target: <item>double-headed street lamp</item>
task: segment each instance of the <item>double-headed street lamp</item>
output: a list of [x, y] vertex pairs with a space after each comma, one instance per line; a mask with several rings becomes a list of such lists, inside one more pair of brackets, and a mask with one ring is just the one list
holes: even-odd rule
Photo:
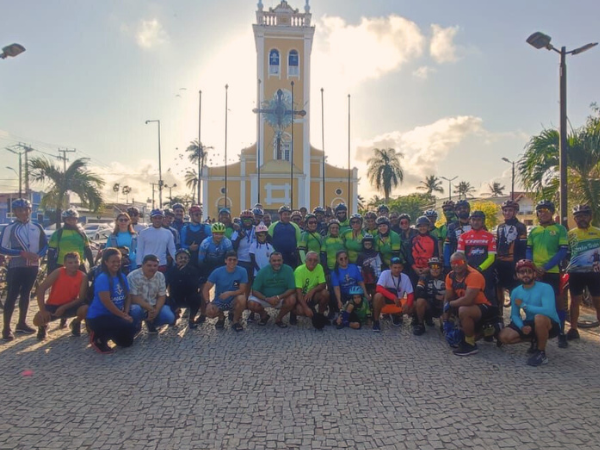
[[514, 185], [515, 179], [515, 161], [512, 161], [505, 157], [500, 158], [506, 162], [512, 165], [512, 169], [511, 188], [511, 200], [514, 201], [515, 195]]
[[449, 199], [451, 202], [451, 182], [458, 178], [458, 176], [456, 176], [450, 179], [442, 176], [440, 178], [444, 179], [444, 180], [448, 181], [449, 185]]
[[567, 84], [566, 55], [576, 55], [592, 48], [598, 43], [589, 43], [583, 46], [570, 51], [566, 51], [566, 47], [562, 46], [560, 50], [551, 45], [551, 37], [540, 32], [536, 32], [527, 38], [527, 43], [538, 49], [546, 48], [560, 54], [560, 67], [559, 71], [560, 87], [560, 143], [559, 147], [560, 195], [560, 205], [561, 223], [566, 227], [568, 226], [567, 201], [567, 100]]
[[26, 49], [22, 45], [15, 43], [11, 44], [2, 48], [2, 53], [0, 53], [0, 57], [1, 59], [5, 59], [8, 57], [15, 57], [20, 54], [24, 52]]
[[160, 131], [161, 129], [160, 124], [160, 120], [146, 120], [145, 124], [157, 122], [158, 126], [158, 157], [159, 179], [158, 183], [159, 199], [159, 208], [162, 208], [162, 193], [163, 183], [162, 179], [161, 156], [161, 144]]

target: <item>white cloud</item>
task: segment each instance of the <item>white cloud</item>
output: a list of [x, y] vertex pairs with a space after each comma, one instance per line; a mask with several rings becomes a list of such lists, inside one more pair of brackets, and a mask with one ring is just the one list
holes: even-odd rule
[[431, 24], [432, 36], [430, 43], [430, 52], [431, 56], [436, 62], [441, 63], [455, 62], [459, 59], [457, 53], [457, 48], [453, 41], [459, 29], [459, 26], [443, 28], [442, 26], [435, 24]]
[[412, 74], [417, 78], [422, 80], [426, 80], [429, 76], [430, 74], [435, 72], [436, 70], [435, 68], [427, 66], [422, 66], [415, 70], [414, 70]]
[[153, 19], [151, 20], [141, 20], [136, 29], [135, 36], [135, 40], [140, 47], [144, 49], [151, 49], [167, 42], [169, 36], [157, 19]]

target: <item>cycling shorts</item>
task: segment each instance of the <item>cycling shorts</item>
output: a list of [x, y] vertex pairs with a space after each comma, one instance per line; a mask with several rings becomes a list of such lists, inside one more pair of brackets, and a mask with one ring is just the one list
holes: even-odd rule
[[587, 287], [589, 292], [592, 297], [596, 297], [600, 296], [600, 273], [592, 272], [576, 272], [572, 273], [569, 273], [569, 291], [572, 296], [578, 296], [583, 294], [585, 287]]
[[[535, 336], [535, 322], [527, 320], [523, 322], [523, 326], [530, 326], [532, 329], [531, 333], [526, 335], [519, 327], [512, 322], [507, 327], [517, 331], [521, 340], [528, 341], [532, 340]], [[549, 333], [549, 338], [553, 338], [557, 337], [560, 333], [560, 326], [556, 321], [551, 320], [552, 326]]]

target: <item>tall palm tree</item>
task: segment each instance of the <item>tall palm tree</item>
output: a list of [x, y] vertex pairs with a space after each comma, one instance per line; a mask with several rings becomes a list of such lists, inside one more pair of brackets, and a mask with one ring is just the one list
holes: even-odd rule
[[[189, 152], [188, 157], [189, 161], [195, 164], [200, 167], [200, 173], [205, 165], [208, 154], [208, 150], [214, 149], [210, 146], [206, 146], [199, 142], [196, 138], [196, 140], [190, 142], [190, 145], [186, 148], [186, 152]], [[197, 188], [198, 203], [200, 203], [201, 195], [201, 183], [197, 182], [196, 186]], [[198, 179], [200, 179], [201, 173], [197, 174]]]
[[128, 202], [128, 195], [131, 193], [132, 189], [132, 188], [126, 185], [122, 187], [122, 192], [126, 197], [126, 205]]
[[505, 186], [503, 186], [498, 182], [494, 182], [489, 184], [488, 183], [489, 190], [493, 197], [496, 197], [504, 195]]
[[426, 191], [426, 194], [431, 195], [436, 192], [443, 194], [444, 190], [442, 186], [442, 182], [437, 176], [433, 175], [428, 175], [430, 176], [426, 176], [425, 180], [422, 180], [417, 188], [419, 190]]
[[374, 185], [377, 190], [383, 191], [386, 203], [388, 203], [392, 189], [396, 187], [403, 182], [403, 170], [401, 166], [400, 160], [404, 155], [391, 148], [387, 149], [380, 149], [374, 148], [374, 156], [367, 161], [368, 169], [367, 175], [370, 182]]
[[469, 183], [471, 182], [462, 181], [455, 185], [455, 188], [459, 196], [459, 199], [462, 198], [466, 199], [470, 193], [474, 192], [475, 188]]
[[117, 197], [116, 199], [116, 203], [118, 203], [118, 199], [120, 190], [120, 184], [118, 183], [114, 183], [113, 187], [113, 191], [115, 192]]
[[[198, 173], [191, 169], [186, 170], [184, 177], [186, 186], [186, 187], [190, 188], [192, 192], [192, 194], [195, 192], [198, 185]], [[198, 204], [200, 204], [200, 199], [198, 199]]]
[[75, 160], [63, 171], [46, 158], [39, 157], [30, 159], [30, 176], [34, 182], [45, 184], [46, 192], [42, 198], [41, 207], [55, 209], [57, 229], [61, 224], [61, 214], [63, 210], [68, 208], [68, 193], [74, 193], [79, 197], [83, 205], [93, 211], [97, 211], [103, 202], [101, 190], [105, 183], [102, 178], [88, 170], [87, 166], [89, 159], [81, 158]]

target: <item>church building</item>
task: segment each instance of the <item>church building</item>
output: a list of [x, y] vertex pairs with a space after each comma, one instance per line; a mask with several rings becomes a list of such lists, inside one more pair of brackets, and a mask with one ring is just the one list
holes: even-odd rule
[[[219, 167], [204, 167], [201, 178], [205, 216], [216, 217], [220, 208], [227, 206], [235, 216], [245, 209], [251, 209], [255, 203], [261, 203], [266, 211], [275, 212], [282, 204], [298, 209], [303, 206], [310, 210], [319, 205], [333, 207], [342, 202], [348, 204], [350, 214], [358, 211], [357, 202], [358, 170], [354, 167], [350, 173], [350, 184], [347, 169], [331, 166], [324, 161], [324, 152], [310, 146], [310, 124], [314, 102], [310, 102], [311, 74], [311, 54], [315, 28], [311, 23], [310, 4], [307, 0], [303, 12], [293, 8], [284, 0], [277, 6], [266, 11], [259, 0], [256, 21], [253, 27], [257, 56], [257, 86], [259, 105], [254, 111], [257, 116], [257, 142], [251, 146], [242, 150], [239, 162]], [[326, 152], [348, 152], [343, 144]], [[318, 107], [315, 119], [320, 121], [320, 111]]]

